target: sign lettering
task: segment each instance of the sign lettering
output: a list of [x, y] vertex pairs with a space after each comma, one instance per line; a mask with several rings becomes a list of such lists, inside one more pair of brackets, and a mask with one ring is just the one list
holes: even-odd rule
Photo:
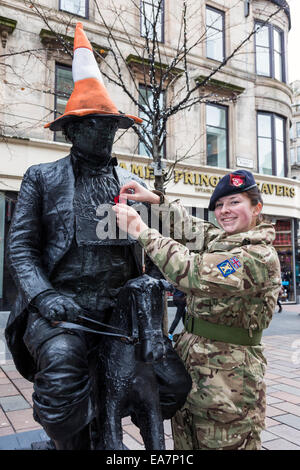
[[[173, 180], [175, 184], [180, 182], [186, 185], [193, 186], [196, 192], [203, 192], [212, 193], [222, 176], [210, 175], [205, 173], [195, 172], [191, 172], [175, 169], [174, 171]], [[295, 198], [295, 188], [291, 186], [273, 183], [261, 183], [257, 182], [258, 186], [262, 194], [271, 195], [282, 197]], [[129, 169], [134, 174], [138, 175], [141, 179], [154, 180], [155, 177], [153, 167], [147, 166], [141, 164], [131, 163], [129, 168], [128, 168], [126, 163], [120, 161], [119, 166], [125, 169]]]

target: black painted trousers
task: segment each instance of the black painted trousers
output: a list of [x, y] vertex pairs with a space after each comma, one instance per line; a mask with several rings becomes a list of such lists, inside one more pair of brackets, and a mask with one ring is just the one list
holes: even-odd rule
[[83, 332], [75, 332], [52, 326], [45, 320], [35, 313], [30, 313], [28, 324], [23, 340], [36, 362], [37, 370], [34, 381], [33, 406], [35, 419], [43, 426], [49, 437], [55, 440], [60, 440], [77, 433], [94, 419], [93, 393], [92, 383], [93, 377], [92, 371], [97, 355], [96, 347], [100, 337], [96, 335], [90, 335]]
[[[35, 419], [43, 426], [49, 437], [55, 441], [59, 441], [76, 434], [80, 431], [95, 418], [95, 401], [98, 395], [97, 387], [101, 386], [101, 377], [96, 379], [95, 369], [98, 358], [97, 352], [99, 343], [102, 339], [100, 335], [87, 334], [83, 332], [75, 332], [52, 326], [37, 313], [30, 313], [27, 328], [23, 339], [37, 366], [34, 382], [33, 405]], [[170, 419], [178, 409], [182, 407], [191, 387], [191, 380], [182, 362], [174, 350], [170, 341], [165, 337], [166, 355], [162, 360], [153, 364], [159, 389], [160, 401], [163, 419]]]

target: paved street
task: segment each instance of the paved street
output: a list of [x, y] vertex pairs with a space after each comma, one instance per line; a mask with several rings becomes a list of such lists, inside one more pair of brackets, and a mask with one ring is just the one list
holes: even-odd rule
[[[267, 391], [267, 407], [266, 430], [262, 433], [263, 449], [276, 450], [300, 450], [300, 309], [300, 305], [284, 306], [282, 314], [275, 314], [269, 329], [265, 331], [263, 338], [268, 365], [266, 377]], [[32, 384], [26, 380], [17, 372], [9, 353], [5, 353], [3, 331], [8, 315], [0, 314], [0, 343], [2, 347], [0, 351], [0, 399], [0, 450], [11, 449], [30, 448], [30, 443], [45, 439], [46, 437], [40, 426], [32, 419]], [[138, 429], [131, 422], [129, 418], [123, 419], [124, 443], [130, 450], [140, 450], [144, 448]], [[165, 433], [167, 449], [172, 449], [173, 445], [170, 422], [165, 423]], [[169, 323], [170, 325], [176, 311], [175, 307], [169, 307]], [[181, 330], [181, 325], [177, 327], [176, 332]]]

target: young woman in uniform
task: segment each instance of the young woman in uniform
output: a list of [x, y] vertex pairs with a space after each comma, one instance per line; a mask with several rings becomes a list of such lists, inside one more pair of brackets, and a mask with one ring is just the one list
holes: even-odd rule
[[[190, 216], [178, 200], [171, 203], [161, 193], [149, 191], [132, 181], [121, 189], [122, 200], [148, 201], [156, 211], [160, 211], [162, 220], [171, 219], [171, 237], [164, 237], [156, 230], [148, 227], [134, 209], [123, 203], [114, 206], [119, 226], [137, 239], [168, 281], [187, 294], [187, 312], [184, 331], [180, 334], [175, 347], [192, 378], [193, 385], [185, 404], [176, 414], [172, 421], [174, 444], [176, 450], [208, 449], [233, 450], [239, 449], [256, 450], [261, 446], [260, 434], [264, 427], [266, 401], [264, 375], [266, 366], [261, 339], [263, 330], [268, 327], [274, 312], [281, 283], [279, 259], [272, 243], [275, 237], [274, 227], [263, 220], [261, 213], [263, 202], [252, 173], [245, 170], [239, 170], [222, 177], [210, 198], [209, 209], [214, 212], [219, 227]], [[174, 236], [179, 221], [185, 230], [180, 240]], [[183, 245], [192, 242], [192, 248]]]

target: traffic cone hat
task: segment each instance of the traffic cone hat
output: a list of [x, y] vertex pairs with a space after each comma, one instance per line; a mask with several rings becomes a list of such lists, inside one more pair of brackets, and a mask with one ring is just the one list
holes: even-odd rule
[[103, 82], [102, 76], [99, 69], [92, 50], [92, 47], [83, 29], [82, 23], [78, 22], [76, 26], [74, 41], [74, 52], [72, 66], [72, 72], [74, 84], [74, 89], [67, 103], [64, 114], [43, 127], [48, 128], [54, 131], [61, 130], [64, 125], [69, 121], [75, 118], [82, 118], [89, 115], [95, 115], [103, 117], [115, 117], [119, 122], [119, 127], [124, 129], [128, 128], [135, 123], [140, 124], [143, 120], [137, 117], [120, 113], [110, 98]]

